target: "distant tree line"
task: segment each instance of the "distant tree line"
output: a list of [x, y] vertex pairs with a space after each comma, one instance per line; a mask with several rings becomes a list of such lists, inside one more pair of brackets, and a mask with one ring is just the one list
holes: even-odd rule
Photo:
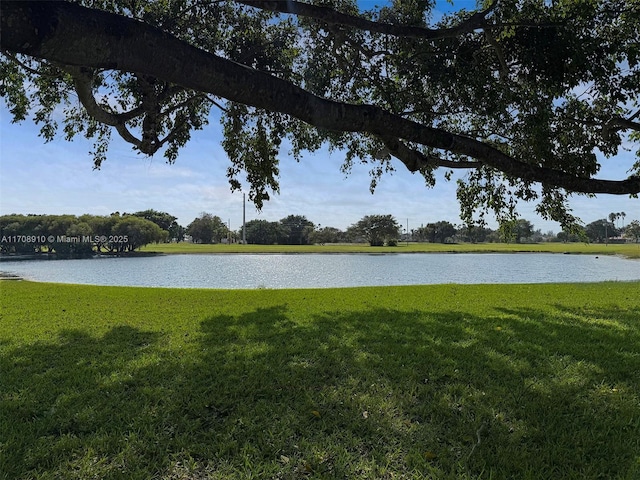
[[[610, 241], [640, 241], [639, 222], [635, 220], [626, 225], [613, 223], [624, 218], [625, 213], [611, 214], [608, 219], [597, 220], [580, 229], [556, 234], [552, 232], [543, 232], [526, 219], [503, 221], [496, 230], [480, 226], [457, 226], [447, 221], [441, 221], [424, 224], [407, 232], [392, 215], [368, 215], [348, 227], [344, 231], [334, 227], [315, 224], [302, 215], [290, 215], [278, 221], [252, 220], [246, 223], [244, 235], [248, 244], [274, 244], [297, 245], [333, 243], [368, 243], [373, 246], [394, 245], [401, 241], [440, 243], [455, 243], [459, 242], [480, 243], [488, 242], [499, 243], [580, 242], [604, 243]], [[185, 229], [186, 234], [191, 236], [191, 240], [197, 243], [219, 243], [224, 241], [235, 242], [242, 240], [242, 229], [233, 232], [220, 218], [209, 213], [203, 213]]]
[[[272, 222], [265, 220], [251, 220], [246, 223], [244, 235], [248, 244], [275, 244], [300, 245], [317, 243], [314, 234], [317, 227], [305, 217], [297, 215], [290, 215], [276, 222]], [[194, 243], [209, 243], [238, 242], [243, 238], [242, 229], [232, 232], [219, 216], [203, 212], [186, 227], [185, 232]]]
[[15, 214], [0, 216], [0, 252], [6, 254], [32, 254], [45, 253], [66, 256], [84, 256], [96, 253], [120, 253], [131, 252], [147, 244], [168, 241], [169, 231], [160, 227], [156, 222], [144, 217], [151, 211], [132, 214], [121, 214], [116, 212], [108, 216], [84, 215], [79, 216], [69, 215], [21, 215]]
[[[502, 222], [496, 230], [480, 226], [457, 226], [447, 221], [431, 222], [406, 231], [392, 215], [367, 215], [343, 231], [334, 227], [315, 224], [302, 215], [290, 215], [277, 221], [257, 219], [248, 221], [245, 226], [244, 237], [249, 244], [263, 244], [300, 245], [334, 243], [368, 243], [373, 246], [396, 245], [400, 241], [443, 243], [469, 242], [536, 243], [548, 241], [561, 242], [584, 242], [601, 243], [631, 241], [640, 242], [640, 222], [635, 219], [624, 225], [625, 213], [621, 211], [590, 223], [579, 230], [544, 233], [527, 220], [519, 219]], [[28, 254], [44, 252], [65, 255], [86, 255], [94, 253], [114, 253], [131, 252], [146, 244], [171, 241], [178, 242], [187, 239], [195, 243], [207, 243], [240, 242], [243, 238], [242, 228], [234, 232], [219, 216], [204, 211], [186, 227], [179, 225], [175, 216], [152, 209], [133, 213], [114, 213], [108, 216], [82, 215], [0, 215], [0, 252]]]

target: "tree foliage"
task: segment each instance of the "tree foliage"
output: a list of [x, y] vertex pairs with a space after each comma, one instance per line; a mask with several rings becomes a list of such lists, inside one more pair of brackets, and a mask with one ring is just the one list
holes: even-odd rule
[[586, 225], [585, 230], [585, 234], [590, 241], [600, 243], [607, 242], [609, 238], [617, 236], [619, 232], [617, 230], [613, 222], [603, 218], [592, 222]]
[[224, 223], [219, 216], [216, 216], [209, 213], [203, 212], [200, 216], [193, 220], [186, 228], [186, 233], [192, 237], [192, 241], [196, 243], [206, 243], [204, 244], [220, 243], [222, 239], [227, 237], [229, 233], [229, 229]]
[[114, 243], [118, 251], [133, 251], [147, 244], [157, 242], [155, 243], [167, 241], [168, 232], [162, 229], [152, 221], [131, 215], [132, 216], [124, 216], [115, 223], [112, 230], [112, 236], [115, 238]]
[[309, 243], [309, 235], [314, 229], [314, 224], [304, 216], [298, 215], [290, 215], [280, 220], [279, 222], [282, 227], [282, 238], [278, 243], [293, 245], [301, 245]]
[[625, 230], [625, 237], [632, 239], [637, 243], [640, 242], [640, 221], [636, 220], [632, 220], [628, 225]]
[[270, 222], [266, 220], [251, 220], [246, 223], [245, 228], [245, 234], [247, 243], [252, 244], [257, 244], [268, 245], [277, 244], [279, 238], [282, 238], [282, 228], [279, 222]]
[[153, 209], [150, 209], [142, 211], [136, 212], [130, 215], [139, 217], [151, 221], [157, 225], [164, 230], [169, 231], [171, 227], [176, 223], [177, 217], [165, 212], [160, 212]]
[[334, 243], [347, 242], [346, 234], [337, 228], [333, 227], [319, 227], [312, 231], [309, 235], [309, 243], [313, 244], [317, 244]]
[[177, 217], [174, 216], [166, 212], [160, 212], [153, 209], [146, 210], [133, 213], [132, 215], [149, 220], [156, 224], [163, 230], [167, 231], [170, 239], [174, 239], [179, 242], [183, 239], [186, 229], [177, 223]]
[[507, 243], [513, 242], [518, 243], [531, 239], [534, 233], [534, 226], [530, 221], [523, 219], [511, 219], [509, 220], [504, 220], [500, 223], [498, 231], [501, 241]]
[[350, 227], [350, 228], [355, 235], [361, 236], [373, 246], [380, 246], [390, 242], [397, 242], [400, 232], [400, 226], [392, 215], [367, 215]]
[[440, 221], [438, 222], [430, 223], [425, 226], [418, 228], [415, 232], [416, 240], [421, 241], [425, 241], [433, 243], [444, 243], [456, 234], [456, 229], [454, 225], [446, 221]]
[[640, 190], [640, 160], [628, 162], [628, 178], [602, 180], [596, 176], [604, 163], [619, 157], [626, 144], [635, 148], [640, 137], [640, 4], [635, 0], [485, 0], [477, 11], [457, 10], [431, 23], [434, 1], [394, 1], [387, 6], [362, 11], [355, 0], [281, 1], [250, 0], [198, 1], [84, 0], [80, 2], [2, 1], [0, 92], [15, 122], [32, 116], [45, 140], [52, 140], [59, 130], [69, 140], [80, 134], [94, 141], [93, 157], [96, 168], [105, 160], [111, 135], [118, 135], [145, 156], [160, 152], [172, 163], [193, 132], [207, 126], [213, 108], [220, 111], [225, 149], [231, 162], [227, 174], [234, 190], [248, 182], [251, 198], [259, 208], [278, 187], [280, 147], [286, 138], [295, 159], [326, 144], [345, 153], [343, 169], [348, 172], [358, 161], [367, 164], [372, 174], [371, 188], [400, 165], [423, 177], [427, 186], [435, 185], [437, 170], [462, 172], [457, 195], [465, 223], [482, 222], [487, 211], [500, 219], [512, 218], [518, 201], [536, 201], [539, 214], [567, 226], [575, 221], [567, 202], [571, 194], [637, 194]]
[[146, 244], [167, 241], [168, 232], [153, 222], [133, 215], [115, 213], [109, 216], [82, 215], [78, 217], [73, 215], [8, 215], [0, 216], [0, 253], [11, 254], [32, 254], [44, 252], [73, 256], [83, 256], [95, 253], [112, 253], [131, 252]]
[[469, 225], [465, 225], [457, 231], [459, 238], [463, 241], [472, 243], [476, 243], [485, 242], [489, 237], [492, 233], [492, 230], [486, 227]]

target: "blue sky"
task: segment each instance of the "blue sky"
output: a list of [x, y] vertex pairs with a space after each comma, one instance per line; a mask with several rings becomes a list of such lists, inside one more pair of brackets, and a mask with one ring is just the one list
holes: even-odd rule
[[[226, 177], [228, 160], [221, 146], [221, 128], [215, 119], [203, 132], [197, 132], [173, 165], [167, 165], [161, 155], [151, 158], [138, 155], [114, 134], [107, 159], [100, 170], [93, 170], [89, 141], [79, 137], [70, 144], [59, 135], [53, 142], [45, 143], [38, 135], [38, 128], [30, 120], [13, 125], [6, 105], [0, 104], [0, 213], [83, 214], [107, 215], [113, 212], [133, 212], [152, 208], [173, 214], [184, 227], [203, 211], [218, 215], [236, 231], [242, 224], [242, 193], [231, 193]], [[280, 154], [280, 193], [267, 202], [260, 213], [247, 201], [247, 221], [256, 218], [274, 221], [291, 214], [303, 215], [316, 224], [344, 229], [367, 214], [392, 214], [403, 227], [408, 223], [410, 229], [431, 222], [446, 220], [456, 224], [460, 223], [458, 206], [455, 195], [455, 182], [445, 182], [441, 174], [436, 188], [427, 189], [420, 176], [412, 175], [399, 163], [397, 173], [383, 177], [373, 196], [369, 191], [368, 165], [356, 165], [348, 177], [339, 171], [344, 156], [338, 152], [330, 154], [325, 150], [305, 155], [299, 164], [289, 156], [285, 145]], [[627, 212], [626, 222], [640, 216], [640, 200], [619, 196], [602, 196], [595, 198], [575, 197], [571, 203], [575, 214], [586, 223], [605, 217], [611, 212]], [[601, 177], [624, 178], [632, 162], [633, 152], [625, 152], [605, 163]], [[533, 205], [523, 205], [518, 209], [522, 216], [544, 231], [559, 231], [556, 222], [547, 222], [536, 215]], [[469, 2], [459, 3], [469, 7]]]
[[[133, 212], [151, 208], [171, 213], [185, 226], [203, 211], [217, 215], [237, 230], [242, 222], [242, 193], [230, 193], [226, 177], [228, 160], [220, 145], [222, 131], [216, 123], [197, 133], [173, 165], [167, 165], [162, 157], [148, 158], [134, 153], [125, 142], [114, 138], [107, 159], [100, 170], [92, 170], [91, 144], [80, 137], [70, 144], [60, 136], [50, 143], [44, 143], [33, 123], [11, 124], [6, 107], [2, 106], [0, 112], [0, 213], [83, 214], [107, 215], [113, 212]], [[441, 220], [459, 223], [459, 211], [455, 196], [455, 183], [440, 180], [435, 188], [427, 189], [419, 176], [411, 174], [400, 165], [394, 174], [383, 177], [374, 195], [369, 193], [368, 165], [355, 165], [351, 174], [346, 176], [339, 171], [343, 157], [338, 151], [331, 154], [323, 150], [306, 156], [298, 163], [288, 156], [286, 147], [281, 150], [281, 193], [268, 202], [260, 213], [247, 201], [247, 220], [258, 218], [274, 221], [291, 214], [304, 215], [314, 223], [343, 229], [369, 214], [392, 214], [404, 227], [409, 221], [409, 228]], [[576, 197], [572, 203], [575, 213], [587, 223], [606, 216], [611, 212], [627, 212], [627, 220], [640, 217], [639, 201], [628, 197], [602, 196], [595, 198]], [[532, 205], [519, 208], [522, 215], [543, 231], [560, 230], [555, 222], [545, 222], [535, 214]], [[633, 153], [627, 152], [609, 161], [612, 166], [604, 171], [621, 179]]]

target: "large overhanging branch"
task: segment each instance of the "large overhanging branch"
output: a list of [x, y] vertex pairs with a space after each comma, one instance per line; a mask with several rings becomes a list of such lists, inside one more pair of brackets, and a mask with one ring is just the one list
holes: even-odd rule
[[4, 1], [1, 10], [1, 49], [72, 66], [121, 70], [154, 77], [188, 88], [266, 110], [287, 114], [321, 129], [333, 131], [365, 132], [381, 137], [396, 138], [465, 156], [502, 172], [511, 177], [561, 188], [571, 192], [625, 194], [640, 194], [640, 176], [617, 181], [575, 176], [562, 171], [518, 161], [494, 147], [473, 139], [416, 123], [372, 105], [353, 105], [318, 97], [289, 82], [194, 47], [156, 28], [132, 19], [66, 2]]
[[284, 1], [272, 0], [234, 0], [238, 3], [270, 11], [312, 18], [333, 25], [341, 25], [375, 33], [412, 38], [420, 38], [433, 40], [445, 38], [456, 37], [486, 26], [486, 16], [497, 6], [497, 0], [494, 0], [489, 8], [475, 13], [470, 17], [456, 26], [448, 28], [436, 29], [414, 26], [400, 25], [373, 21], [339, 12], [332, 8], [325, 6], [321, 6], [293, 0]]

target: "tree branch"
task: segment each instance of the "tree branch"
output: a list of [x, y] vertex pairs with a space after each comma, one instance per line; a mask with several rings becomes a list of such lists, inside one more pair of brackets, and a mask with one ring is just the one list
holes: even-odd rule
[[6, 56], [26, 71], [34, 75], [41, 76], [45, 75], [37, 70], [36, 70], [27, 65], [10, 52], [6, 51], [3, 49], [1, 53]]
[[117, 131], [124, 140], [139, 148], [142, 142], [130, 133], [126, 126], [124, 118], [117, 114], [112, 114], [101, 107], [95, 100], [92, 89], [92, 77], [80, 67], [62, 66], [58, 66], [71, 75], [73, 79], [76, 92], [80, 101], [89, 115], [97, 121], [104, 124], [115, 127]]
[[632, 121], [631, 120], [619, 117], [617, 117], [612, 119], [607, 123], [606, 127], [611, 126], [619, 127], [617, 129], [629, 130], [640, 131], [640, 123]]
[[576, 176], [557, 169], [548, 168], [519, 161], [492, 146], [473, 139], [417, 123], [373, 105], [355, 105], [318, 97], [287, 81], [194, 47], [156, 28], [132, 19], [66, 2], [4, 1], [0, 12], [1, 48], [69, 65], [114, 69], [152, 76], [164, 81], [247, 105], [289, 115], [318, 128], [331, 131], [366, 132], [374, 135], [397, 138], [472, 158], [509, 176], [527, 182], [538, 182], [573, 192], [623, 194], [640, 194], [640, 177], [634, 176], [618, 181]]
[[218, 102], [214, 99], [209, 96], [210, 95], [205, 95], [203, 98], [207, 100], [211, 103], [216, 107], [222, 111], [227, 112], [228, 112], [228, 109], [223, 106]]
[[497, 0], [495, 0], [489, 8], [475, 13], [470, 17], [454, 27], [441, 29], [432, 29], [421, 27], [391, 24], [368, 20], [363, 18], [339, 12], [330, 7], [320, 6], [293, 0], [284, 1], [272, 0], [234, 0], [238, 3], [274, 12], [293, 14], [299, 16], [307, 17], [322, 21], [328, 24], [342, 25], [370, 32], [410, 38], [437, 39], [456, 37], [461, 35], [486, 26], [486, 16], [497, 6]]
[[602, 135], [605, 140], [609, 139], [612, 132], [622, 130], [629, 130], [640, 131], [640, 123], [632, 121], [640, 114], [640, 109], [630, 117], [626, 119], [622, 117], [615, 116], [606, 121], [604, 120], [597, 121], [585, 120], [577, 118], [571, 119], [577, 123], [594, 127], [598, 126], [602, 128]]
[[[151, 155], [159, 150], [162, 146], [176, 137], [180, 126], [174, 128], [164, 139], [160, 140], [156, 133], [158, 117], [166, 116], [177, 110], [186, 106], [198, 99], [210, 99], [205, 95], [199, 95], [192, 97], [161, 112], [152, 111], [153, 107], [148, 100], [143, 100], [141, 105], [127, 112], [115, 114], [106, 110], [96, 102], [92, 88], [93, 74], [84, 68], [62, 65], [57, 66], [72, 76], [76, 92], [80, 101], [89, 115], [95, 120], [106, 125], [113, 126], [122, 138], [133, 145], [144, 153]], [[137, 138], [127, 129], [126, 121], [145, 114], [143, 125], [153, 124], [153, 128], [143, 128], [143, 139]], [[184, 89], [180, 87], [165, 88], [158, 99], [165, 99]], [[146, 89], [151, 91], [151, 87], [147, 82]]]
[[489, 29], [484, 32], [488, 43], [493, 47], [495, 53], [498, 59], [500, 65], [500, 69], [499, 73], [502, 80], [508, 79], [509, 73], [509, 68], [506, 62], [503, 51], [501, 47]]
[[414, 149], [409, 148], [397, 138], [385, 136], [377, 136], [393, 156], [397, 158], [406, 166], [409, 171], [414, 172], [426, 169], [434, 169], [440, 167], [455, 169], [469, 169], [478, 168], [483, 164], [480, 162], [475, 162], [471, 161], [465, 162], [461, 162], [446, 160], [432, 155], [428, 156]]

